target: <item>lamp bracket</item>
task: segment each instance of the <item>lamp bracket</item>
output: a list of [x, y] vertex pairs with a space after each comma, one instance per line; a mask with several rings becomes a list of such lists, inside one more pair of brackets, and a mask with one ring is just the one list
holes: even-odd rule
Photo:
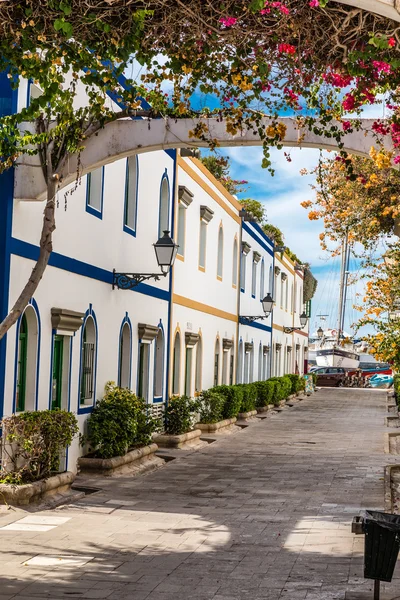
[[262, 320], [266, 319], [271, 315], [267, 314], [269, 315], [251, 316], [239, 316], [239, 322], [244, 325], [252, 323], [258, 320]]
[[300, 331], [305, 328], [303, 327], [284, 327], [284, 333], [285, 333], [289, 334], [294, 332], [295, 331]]
[[152, 279], [159, 281], [161, 277], [165, 277], [169, 272], [151, 273], [153, 274], [141, 273], [120, 273], [115, 271], [115, 268], [113, 271], [113, 276], [112, 289], [123, 289], [127, 290], [132, 289], [137, 286], [144, 281]]

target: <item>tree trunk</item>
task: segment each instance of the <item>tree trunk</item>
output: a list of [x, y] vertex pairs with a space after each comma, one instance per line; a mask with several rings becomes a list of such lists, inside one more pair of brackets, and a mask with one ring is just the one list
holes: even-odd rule
[[44, 212], [42, 229], [40, 241], [40, 251], [38, 259], [31, 273], [30, 278], [16, 301], [6, 317], [0, 324], [0, 340], [4, 336], [11, 327], [15, 324], [34, 294], [42, 278], [48, 263], [52, 249], [52, 235], [55, 229], [55, 198], [58, 185], [57, 180], [52, 177], [51, 168], [50, 171], [47, 184], [47, 200]]

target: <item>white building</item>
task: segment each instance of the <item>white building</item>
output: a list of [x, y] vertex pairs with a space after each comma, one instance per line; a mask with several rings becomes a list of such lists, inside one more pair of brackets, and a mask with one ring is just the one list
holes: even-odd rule
[[[170, 395], [185, 394], [192, 396], [216, 384], [254, 381], [299, 368], [301, 373], [307, 341], [305, 332], [288, 336], [282, 332], [283, 325], [295, 323], [302, 306], [301, 276], [287, 258], [274, 260], [273, 244], [255, 223], [243, 223], [239, 214], [241, 206], [198, 160], [167, 149], [119, 160], [84, 176], [74, 193], [58, 193], [53, 253], [40, 285], [18, 322], [0, 342], [0, 417], [25, 410], [64, 408], [77, 414], [81, 432], [97, 400], [102, 397], [105, 383], [110, 380], [130, 388], [160, 412]], [[43, 203], [15, 200], [13, 194], [14, 170], [0, 175], [0, 319], [4, 318], [27, 281], [39, 252], [38, 241], [42, 223]], [[118, 273], [159, 273], [153, 245], [166, 229], [180, 246], [174, 269], [165, 277], [146, 281], [129, 290], [117, 289]], [[0, 73], [0, 115], [9, 114], [27, 102], [34, 89], [22, 86], [13, 91], [5, 74]], [[276, 293], [275, 313], [269, 319], [245, 324], [238, 316], [262, 315], [261, 298], [272, 290], [274, 280]], [[280, 286], [281, 275], [276, 273], [277, 264], [294, 284], [293, 306], [281, 306]], [[81, 450], [76, 439], [69, 451], [66, 468], [74, 470]], [[291, 346], [291, 358], [282, 363]]]
[[178, 255], [173, 271], [172, 341], [173, 361], [170, 377], [170, 393], [192, 395], [215, 385], [235, 383], [238, 320], [237, 316], [238, 304], [239, 252], [241, 220], [239, 216], [240, 205], [197, 159], [178, 157], [178, 192], [176, 216], [176, 240], [179, 245]]
[[269, 379], [271, 370], [272, 313], [268, 318], [251, 321], [253, 316], [264, 317], [261, 301], [268, 294], [273, 295], [274, 244], [266, 235], [257, 223], [243, 221], [242, 226], [240, 278], [239, 340], [238, 359], [238, 382], [245, 383]]
[[[272, 371], [273, 376], [279, 376], [289, 373], [296, 373], [303, 374], [305, 370], [305, 362], [307, 360], [309, 323], [301, 330], [300, 317], [307, 309], [303, 300], [303, 274], [301, 270], [297, 269], [295, 263], [285, 254], [275, 253], [274, 278], [274, 297], [275, 303], [273, 312]], [[285, 328], [297, 328], [292, 332], [285, 332]]]

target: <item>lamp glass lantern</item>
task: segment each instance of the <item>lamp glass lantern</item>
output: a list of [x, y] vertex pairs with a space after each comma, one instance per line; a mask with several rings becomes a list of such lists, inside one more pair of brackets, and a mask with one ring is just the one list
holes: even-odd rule
[[262, 303], [263, 310], [266, 315], [269, 315], [272, 311], [274, 302], [272, 297], [270, 293], [269, 293], [263, 298]]
[[300, 323], [302, 328], [304, 328], [307, 324], [308, 318], [305, 312], [303, 312], [300, 317]]
[[320, 326], [317, 331], [317, 335], [319, 339], [322, 339], [324, 334], [323, 330]]
[[163, 234], [153, 246], [155, 251], [157, 262], [163, 273], [167, 273], [173, 265], [176, 257], [179, 246], [177, 243], [176, 245], [174, 241], [170, 236], [168, 230], [164, 230]]

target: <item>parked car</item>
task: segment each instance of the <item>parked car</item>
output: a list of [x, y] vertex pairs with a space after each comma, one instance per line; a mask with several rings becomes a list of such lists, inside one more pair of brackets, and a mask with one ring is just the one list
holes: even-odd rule
[[344, 368], [336, 367], [320, 367], [313, 370], [313, 373], [317, 375], [317, 386], [324, 386], [339, 387], [344, 385], [346, 380], [346, 371]]

